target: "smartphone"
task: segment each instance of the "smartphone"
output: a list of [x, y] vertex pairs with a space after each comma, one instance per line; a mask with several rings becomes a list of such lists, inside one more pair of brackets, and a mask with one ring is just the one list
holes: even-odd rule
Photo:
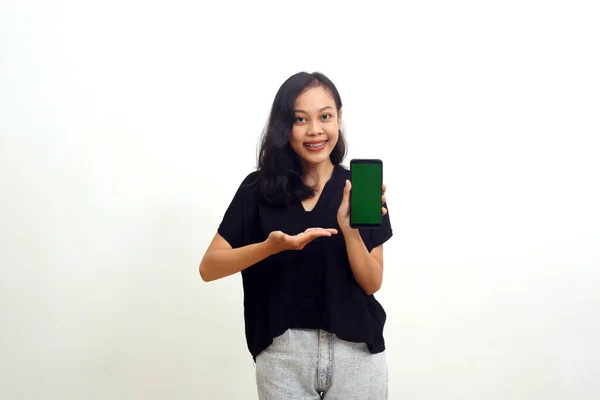
[[380, 228], [382, 224], [382, 205], [383, 165], [381, 160], [377, 159], [352, 159], [350, 163], [351, 178], [350, 205], [350, 226], [353, 228]]

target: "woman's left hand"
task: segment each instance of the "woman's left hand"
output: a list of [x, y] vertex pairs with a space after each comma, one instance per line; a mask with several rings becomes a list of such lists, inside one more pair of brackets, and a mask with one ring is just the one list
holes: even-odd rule
[[[344, 189], [342, 201], [337, 214], [337, 221], [342, 233], [351, 229], [350, 224], [350, 198], [351, 184], [349, 180], [346, 180], [346, 183]], [[387, 186], [384, 183], [382, 186], [382, 205], [386, 202], [386, 198], [385, 194]], [[386, 215], [387, 211], [386, 207], [382, 207], [382, 215]]]

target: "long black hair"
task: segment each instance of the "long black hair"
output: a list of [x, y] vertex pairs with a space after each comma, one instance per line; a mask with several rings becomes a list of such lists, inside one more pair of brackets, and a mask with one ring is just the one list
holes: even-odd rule
[[[295, 200], [302, 200], [312, 197], [315, 193], [315, 188], [305, 185], [302, 179], [303, 175], [302, 165], [298, 156], [291, 147], [290, 141], [295, 115], [294, 105], [297, 97], [311, 87], [323, 87], [334, 99], [338, 114], [342, 108], [342, 102], [338, 91], [334, 84], [324, 74], [316, 72], [312, 73], [300, 72], [287, 79], [280, 87], [273, 102], [268, 122], [263, 133], [258, 158], [258, 175], [261, 197], [269, 203], [276, 205], [286, 205]], [[334, 166], [340, 164], [346, 155], [347, 147], [344, 134], [340, 128], [338, 142], [329, 156]]]

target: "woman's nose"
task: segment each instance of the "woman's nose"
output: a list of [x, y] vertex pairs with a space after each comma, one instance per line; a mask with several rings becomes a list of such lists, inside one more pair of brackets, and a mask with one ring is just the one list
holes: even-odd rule
[[310, 123], [309, 134], [317, 135], [320, 134], [324, 132], [323, 128], [321, 125], [320, 121], [316, 120], [314, 120]]

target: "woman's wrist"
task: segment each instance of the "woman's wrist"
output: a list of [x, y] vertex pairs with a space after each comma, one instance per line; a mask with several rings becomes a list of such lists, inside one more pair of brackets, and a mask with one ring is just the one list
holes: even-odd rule
[[346, 226], [346, 227], [341, 228], [342, 233], [345, 239], [355, 239], [360, 237], [360, 233], [358, 229], [352, 228], [350, 226]]
[[280, 252], [276, 245], [272, 239], [268, 237], [268, 238], [261, 243], [260, 242], [261, 247], [261, 251], [267, 256], [265, 258], [276, 254]]

